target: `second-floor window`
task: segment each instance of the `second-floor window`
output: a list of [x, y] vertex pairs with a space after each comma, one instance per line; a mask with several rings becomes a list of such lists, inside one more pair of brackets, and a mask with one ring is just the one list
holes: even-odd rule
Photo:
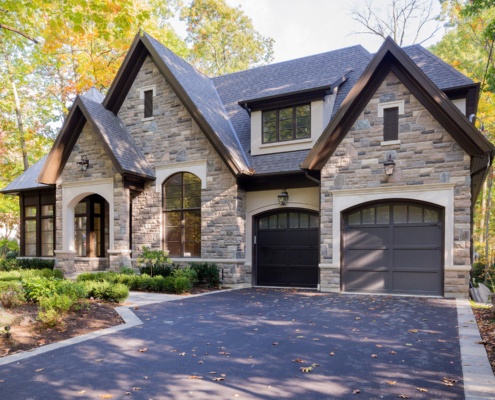
[[263, 143], [271, 143], [310, 138], [311, 136], [311, 108], [310, 104], [305, 104], [296, 106], [283, 108], [272, 110], [263, 111], [262, 127]]

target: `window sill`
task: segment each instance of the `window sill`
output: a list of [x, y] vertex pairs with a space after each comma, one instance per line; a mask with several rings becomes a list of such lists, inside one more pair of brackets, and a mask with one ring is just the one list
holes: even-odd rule
[[310, 143], [312, 142], [312, 138], [306, 138], [304, 139], [299, 139], [287, 141], [282, 141], [270, 143], [265, 143], [260, 145], [259, 147], [262, 148], [280, 147], [281, 146], [299, 144]]
[[386, 146], [399, 145], [401, 144], [401, 141], [399, 140], [391, 140], [389, 141], [383, 141], [379, 144], [382, 146]]

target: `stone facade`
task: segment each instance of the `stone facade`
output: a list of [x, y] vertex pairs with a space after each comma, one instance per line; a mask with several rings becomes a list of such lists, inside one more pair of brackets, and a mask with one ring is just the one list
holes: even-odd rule
[[[244, 201], [245, 194], [237, 186], [235, 178], [221, 159], [151, 59], [147, 58], [133, 84], [119, 112], [119, 116], [124, 122], [137, 145], [142, 151], [151, 167], [165, 168], [169, 165], [176, 167], [196, 162], [203, 162], [206, 169], [206, 181], [203, 185], [202, 196], [201, 259], [222, 264], [226, 282], [237, 282], [242, 281], [244, 274], [239, 271], [239, 265], [243, 266], [245, 240], [244, 233], [245, 210]], [[132, 194], [133, 233], [132, 238], [132, 257], [136, 258], [144, 245], [153, 248], [162, 248], [162, 205], [161, 182], [156, 181], [146, 184], [144, 192]], [[141, 94], [143, 88], [154, 88], [153, 118], [144, 118], [144, 102]], [[241, 261], [225, 263], [224, 259]], [[188, 261], [185, 259], [173, 261]]]
[[[350, 189], [383, 188], [383, 200], [394, 196], [386, 193], [388, 189], [400, 186], [418, 186], [430, 184], [454, 184], [454, 221], [453, 266], [446, 266], [445, 277], [445, 295], [467, 296], [470, 264], [470, 220], [471, 216], [470, 179], [470, 158], [430, 113], [397, 78], [394, 74], [390, 73], [369, 102], [321, 173], [321, 244], [320, 261], [323, 266], [321, 277], [322, 290], [340, 290], [340, 272], [338, 268], [340, 261], [333, 258], [333, 206], [334, 196], [332, 192]], [[404, 113], [399, 116], [399, 140], [391, 144], [383, 143], [383, 118], [377, 116], [378, 104], [392, 101], [404, 101]], [[383, 163], [387, 157], [390, 153], [396, 164], [394, 174], [388, 178], [384, 173]]]

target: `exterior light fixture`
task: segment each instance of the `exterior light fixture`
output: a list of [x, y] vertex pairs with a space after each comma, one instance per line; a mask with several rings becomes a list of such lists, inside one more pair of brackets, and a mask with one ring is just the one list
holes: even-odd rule
[[288, 203], [289, 197], [289, 196], [286, 190], [284, 188], [283, 191], [276, 197], [278, 197], [278, 201], [279, 205], [284, 206]]
[[384, 163], [385, 174], [388, 176], [390, 176], [393, 174], [395, 165], [396, 165], [394, 161], [392, 159], [392, 155], [389, 153], [385, 162]]
[[89, 166], [89, 161], [86, 155], [82, 155], [76, 162], [80, 167], [81, 171], [86, 171]]

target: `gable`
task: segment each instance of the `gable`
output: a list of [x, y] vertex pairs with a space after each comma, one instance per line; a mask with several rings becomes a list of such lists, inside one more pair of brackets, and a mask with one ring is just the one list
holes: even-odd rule
[[394, 73], [398, 78], [414, 95], [442, 126], [472, 158], [471, 171], [473, 178], [472, 189], [474, 196], [478, 193], [488, 167], [481, 169], [475, 168], [484, 162], [486, 167], [493, 159], [494, 147], [467, 119], [443, 92], [439, 90], [421, 70], [389, 37], [370, 63], [359, 80], [346, 98], [318, 141], [300, 167], [309, 170], [321, 170], [352, 127], [359, 116], [390, 72]]

